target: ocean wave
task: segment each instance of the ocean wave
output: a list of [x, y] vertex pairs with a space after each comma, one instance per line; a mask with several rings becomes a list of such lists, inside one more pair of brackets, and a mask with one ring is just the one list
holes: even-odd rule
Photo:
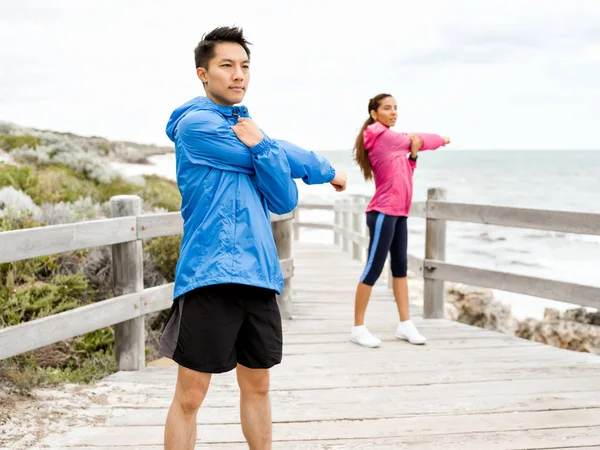
[[479, 233], [471, 234], [464, 234], [460, 237], [467, 239], [475, 240], [479, 240], [487, 242], [495, 242], [506, 241], [507, 239], [506, 237], [502, 236], [492, 236], [490, 233], [486, 232], [477, 232]]
[[567, 240], [573, 242], [582, 242], [587, 243], [600, 244], [600, 236], [594, 235], [588, 235], [569, 233], [560, 232], [552, 231], [543, 231], [533, 231], [528, 233], [523, 236], [527, 239], [533, 239], [537, 240], [546, 239], [562, 239]]
[[518, 260], [512, 260], [507, 263], [511, 266], [517, 266], [535, 268], [541, 268], [545, 267], [542, 264], [538, 263], [527, 262]]

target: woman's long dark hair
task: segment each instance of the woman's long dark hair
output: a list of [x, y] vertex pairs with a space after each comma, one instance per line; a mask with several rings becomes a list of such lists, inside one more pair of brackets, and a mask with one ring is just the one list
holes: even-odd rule
[[392, 95], [383, 93], [376, 96], [369, 100], [368, 109], [369, 117], [362, 126], [358, 135], [357, 136], [354, 147], [354, 157], [362, 172], [365, 180], [369, 180], [373, 178], [372, 168], [366, 149], [365, 151], [363, 133], [367, 127], [375, 122], [371, 115], [371, 111], [377, 111], [383, 99], [391, 96]]

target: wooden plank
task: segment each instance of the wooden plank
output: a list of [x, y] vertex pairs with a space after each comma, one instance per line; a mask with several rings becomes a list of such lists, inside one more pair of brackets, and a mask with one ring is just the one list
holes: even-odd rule
[[[343, 251], [349, 251], [350, 246], [350, 242], [356, 243], [364, 248], [368, 248], [368, 237], [353, 231], [344, 227], [333, 226], [334, 231], [335, 231], [344, 238], [344, 242], [348, 241], [348, 249]], [[348, 223], [350, 220], [349, 213], [343, 213], [348, 215]]]
[[143, 307], [143, 313], [147, 314], [171, 308], [173, 301], [174, 282], [167, 284], [150, 288], [144, 290], [141, 295], [141, 300]]
[[409, 215], [410, 218], [427, 218], [427, 202], [412, 202]]
[[[408, 448], [412, 450], [432, 450], [432, 448], [442, 448], [446, 450], [529, 450], [597, 450], [600, 446], [600, 427], [577, 427], [571, 428], [507, 431], [481, 433], [453, 433], [424, 437], [417, 435], [408, 435], [361, 439], [359, 440], [347, 438], [328, 440], [314, 438], [307, 440], [289, 440], [284, 443], [286, 450], [362, 450], [366, 448], [376, 450], [384, 450]], [[229, 443], [207, 444], [200, 442], [195, 445], [196, 450], [213, 450], [217, 444], [220, 450], [248, 450], [247, 443]], [[124, 442], [118, 446], [104, 447], [93, 446], [93, 450], [128, 450], [135, 448]], [[144, 450], [164, 450], [162, 445], [150, 446], [143, 446]], [[71, 450], [91, 450], [91, 447], [67, 447]], [[558, 448], [556, 443], [564, 443]]]
[[423, 277], [427, 280], [443, 280], [463, 283], [475, 286], [490, 288], [545, 298], [596, 308], [600, 308], [600, 287], [591, 286], [534, 277], [452, 264], [439, 261], [426, 259], [423, 264]]
[[163, 236], [178, 235], [183, 233], [183, 219], [180, 212], [173, 212], [169, 213], [142, 215], [137, 217], [138, 239], [145, 239]]
[[[377, 408], [356, 404], [350, 400], [342, 402], [323, 399], [321, 409], [316, 402], [297, 402], [293, 391], [286, 396], [282, 391], [272, 391], [273, 414], [274, 426], [279, 427], [286, 423], [317, 422], [330, 422], [332, 429], [335, 425], [332, 421], [348, 421], [371, 420], [374, 424], [379, 421], [405, 417], [418, 418], [425, 420], [433, 415], [447, 416], [464, 414], [466, 419], [476, 416], [487, 416], [499, 413], [518, 415], [550, 410], [557, 412], [572, 410], [572, 407], [600, 411], [591, 397], [595, 392], [559, 393], [554, 396], [550, 393], [538, 393], [536, 397], [532, 395], [522, 394], [484, 397], [479, 404], [476, 398], [452, 398], [440, 400], [440, 404], [436, 406], [436, 398], [410, 399], [404, 400], [403, 395], [384, 398], [378, 396], [370, 401], [377, 402]], [[107, 415], [106, 407], [113, 410], [107, 425], [116, 426], [164, 425], [164, 418], [173, 395], [166, 395], [156, 398], [142, 394], [130, 395], [125, 393], [121, 397], [114, 396], [104, 405], [92, 406], [89, 413]], [[214, 390], [210, 387], [215, 396], [207, 398], [199, 414], [198, 421], [204, 426], [220, 424], [239, 424], [239, 398], [232, 386]], [[142, 386], [159, 392], [160, 386], [146, 386]], [[319, 396], [326, 391], [315, 391], [312, 395]], [[455, 386], [448, 386], [447, 392]], [[402, 399], [399, 403], [393, 399]], [[217, 398], [223, 399], [220, 403]]]
[[295, 225], [300, 228], [322, 229], [327, 230], [333, 230], [334, 226], [333, 224], [320, 223], [316, 222], [297, 222]]
[[[452, 371], [440, 371], [438, 367], [425, 368], [415, 367], [405, 371], [392, 370], [373, 373], [368, 371], [363, 373], [339, 371], [335, 372], [326, 370], [305, 376], [287, 372], [284, 365], [272, 370], [270, 391], [318, 390], [340, 388], [403, 386], [440, 385], [451, 385], [475, 382], [504, 382], [508, 385], [515, 380], [535, 380], [560, 379], [574, 382], [581, 377], [598, 376], [600, 369], [599, 365], [557, 365], [552, 362], [538, 362], [534, 365], [498, 365], [494, 367], [474, 367], [468, 370]], [[133, 378], [124, 376], [125, 372], [117, 373], [102, 381], [102, 383], [110, 383], [110, 388], [129, 389], [128, 384], [135, 385], [142, 393], [152, 392], [155, 387], [163, 387], [171, 383], [176, 376], [171, 370], [153, 370], [151, 378], [145, 376]], [[224, 376], [212, 378], [211, 385], [212, 390], [222, 386], [230, 387], [234, 381]], [[450, 391], [452, 386], [447, 387]]]
[[36, 257], [77, 250], [132, 241], [136, 239], [136, 217], [123, 217], [101, 220], [90, 221], [71, 224], [49, 226], [10, 231], [0, 233], [0, 263], [12, 262]]
[[438, 364], [441, 368], [446, 364], [453, 364], [466, 366], [481, 364], [487, 364], [491, 367], [495, 364], [517, 362], [529, 359], [533, 361], [554, 361], [558, 364], [567, 361], [571, 362], [578, 361], [583, 363], [590, 358], [597, 360], [598, 356], [563, 350], [542, 345], [489, 348], [465, 348], [460, 351], [460, 356], [446, 348], [424, 348], [420, 350], [409, 344], [400, 340], [392, 344], [384, 345], [376, 350], [369, 349], [348, 343], [347, 349], [343, 354], [337, 353], [309, 353], [297, 354], [292, 358], [286, 358], [285, 362], [288, 368], [301, 372], [325, 368], [335, 364], [336, 368], [344, 368], [351, 371], [356, 364], [356, 360], [360, 359], [362, 364], [370, 364], [374, 371], [401, 367], [407, 364], [414, 364], [423, 367]]
[[[178, 235], [183, 233], [183, 219], [180, 212], [143, 215], [137, 217], [138, 232], [137, 237], [140, 239], [145, 239], [163, 236]], [[271, 214], [271, 222], [276, 222], [293, 218], [293, 213], [289, 213], [284, 215]]]
[[530, 209], [506, 207], [472, 204], [466, 204], [438, 201], [428, 202], [427, 209], [427, 217], [437, 219], [476, 223], [513, 227], [581, 234], [600, 235], [600, 214], [575, 212]]
[[[490, 385], [503, 386], [500, 394], [485, 390], [486, 382], [478, 383], [485, 392], [481, 397], [474, 397], [468, 393], [476, 390], [466, 387], [470, 383], [449, 383], [434, 385], [427, 384], [407, 386], [407, 393], [405, 398], [402, 385], [361, 386], [357, 388], [277, 389], [270, 390], [270, 397], [277, 410], [276, 422], [291, 422], [374, 419], [382, 419], [392, 417], [424, 417], [434, 415], [449, 415], [460, 414], [477, 415], [514, 412], [563, 411], [582, 409], [595, 409], [600, 412], [600, 391], [591, 388], [576, 390], [572, 392], [556, 392], [555, 387], [535, 388], [530, 392], [510, 392], [511, 382], [503, 380]], [[94, 409], [114, 408], [159, 410], [168, 408], [173, 395], [173, 390], [164, 388], [175, 383], [177, 366], [173, 366], [171, 378], [156, 378], [155, 383], [115, 382], [98, 392], [116, 394], [107, 396], [101, 404], [89, 406]], [[202, 405], [207, 411], [201, 414], [215, 418], [203, 418], [204, 423], [235, 423], [239, 418], [239, 392], [236, 381], [230, 378], [229, 383], [211, 383], [211, 394]], [[367, 408], [353, 401], [353, 394], [369, 395], [372, 405], [377, 407]], [[530, 385], [544, 381], [540, 378], [525, 380]], [[387, 404], [390, 399], [403, 399], [399, 402]], [[124, 425], [134, 423], [122, 421]], [[393, 374], [388, 374], [389, 379], [393, 378]], [[273, 373], [274, 379], [279, 375]]]
[[0, 360], [83, 334], [130, 319], [140, 316], [141, 312], [140, 305], [141, 293], [134, 293], [103, 301], [7, 328], [0, 329]]
[[333, 203], [315, 203], [301, 202], [297, 205], [299, 209], [323, 210], [333, 210], [334, 208]]
[[[338, 211], [342, 212], [357, 213], [364, 213], [366, 209], [368, 201], [372, 198], [369, 196], [366, 197], [367, 203], [364, 202], [365, 199], [364, 196], [359, 196], [353, 195], [347, 198], [353, 201], [356, 201], [356, 203], [346, 203], [342, 202], [336, 207]], [[412, 202], [409, 216], [411, 217], [426, 218], [426, 202]]]
[[[404, 385], [396, 384], [392, 382], [393, 374], [387, 374], [388, 380], [379, 385], [322, 388], [321, 386], [315, 389], [293, 387], [292, 389], [275, 389], [271, 391], [273, 401], [280, 404], [279, 410], [289, 409], [290, 413], [284, 420], [293, 420], [294, 409], [286, 407], [285, 400], [292, 401], [295, 406], [310, 405], [315, 408], [321, 404], [336, 403], [340, 405], [353, 402], [353, 395], [363, 395], [375, 404], [379, 404], [390, 398], [401, 398], [404, 405], [408, 408], [415, 408], [419, 401], [433, 401], [440, 399], [440, 406], [444, 404], [440, 397], [446, 397], [447, 405], [452, 405], [453, 400], [459, 403], [466, 401], [471, 402], [486, 398], [496, 404], [509, 402], [516, 403], [514, 397], [540, 398], [540, 403], [532, 402], [527, 405], [528, 410], [542, 410], [542, 404], [552, 400], [554, 395], [567, 394], [563, 399], [589, 398], [588, 406], [600, 407], [600, 376], [596, 374], [571, 379], [557, 378], [538, 378], [520, 380], [478, 381], [443, 383], [431, 383], [427, 380], [413, 380]], [[130, 383], [113, 384], [113, 388], [119, 388], [123, 393], [117, 401], [134, 402], [139, 394], [152, 399], [169, 399], [174, 392], [158, 388], [163, 384], [157, 380], [155, 385], [137, 385], [133, 379]], [[208, 401], [207, 405], [237, 406], [237, 397], [232, 395], [236, 382], [213, 387], [218, 396]], [[402, 405], [391, 405], [385, 412], [371, 409], [363, 412], [364, 417], [379, 417], [394, 414], [406, 415], [416, 413], [425, 415], [426, 411], [402, 411]], [[336, 417], [340, 419], [347, 418], [348, 411], [342, 408]], [[365, 405], [358, 404], [355, 413], [360, 413], [360, 407]], [[319, 401], [315, 403], [315, 396], [319, 396]], [[274, 373], [274, 379], [278, 377], [278, 373]], [[176, 375], [173, 369], [172, 378]], [[485, 410], [477, 410], [480, 414]], [[579, 396], [570, 394], [583, 394]]]
[[[495, 433], [505, 431], [541, 430], [545, 428], [592, 427], [600, 427], [600, 415], [597, 410], [561, 411], [525, 412], [517, 415], [513, 413], [502, 413], [491, 415], [460, 415], [437, 417], [416, 417], [338, 421], [310, 421], [281, 424], [273, 428], [273, 442], [296, 440], [335, 439], [359, 439], [418, 436], [435, 436], [456, 433]], [[163, 441], [164, 426], [83, 427], [72, 430], [67, 434], [62, 433], [43, 440], [43, 445], [65, 447], [86, 445], [101, 441], [104, 446], [119, 445], [126, 441], [131, 445], [160, 445]], [[199, 443], [215, 444], [230, 442], [244, 443], [241, 427], [237, 423], [225, 425], [203, 425], [199, 437]]]

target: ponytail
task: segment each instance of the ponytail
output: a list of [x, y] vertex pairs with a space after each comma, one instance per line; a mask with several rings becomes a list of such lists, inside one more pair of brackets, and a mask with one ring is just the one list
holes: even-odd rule
[[361, 128], [359, 133], [357, 136], [354, 147], [354, 156], [355, 160], [358, 164], [364, 176], [365, 180], [369, 180], [373, 178], [372, 166], [369, 159], [368, 154], [364, 146], [364, 138], [363, 134], [367, 127], [376, 122], [370, 115]]
[[368, 109], [369, 117], [363, 125], [356, 139], [354, 147], [354, 157], [362, 172], [365, 180], [371, 180], [373, 177], [372, 167], [366, 150], [364, 146], [364, 136], [363, 134], [367, 127], [375, 122], [371, 114], [372, 111], [377, 111], [383, 99], [391, 96], [390, 94], [382, 93], [369, 100]]

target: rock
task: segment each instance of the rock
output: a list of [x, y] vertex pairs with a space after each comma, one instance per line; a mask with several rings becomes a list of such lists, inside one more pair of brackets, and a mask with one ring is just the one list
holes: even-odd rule
[[586, 310], [585, 308], [577, 308], [575, 309], [568, 310], [563, 313], [563, 320], [576, 322], [584, 324], [588, 324], [598, 326], [600, 326], [600, 311], [591, 312]]
[[511, 334], [517, 329], [518, 323], [512, 315], [510, 307], [495, 300], [491, 290], [476, 288], [460, 284], [456, 284], [451, 286], [448, 291], [447, 300], [456, 308], [456, 312], [447, 309], [447, 314], [451, 316], [457, 316], [456, 320], [460, 322], [479, 327]]
[[534, 319], [527, 319], [521, 322], [515, 334], [519, 337], [554, 346], [560, 348], [589, 353], [600, 354], [600, 326], [578, 323], [578, 322], [562, 320], [550, 320], [546, 318], [540, 322]]
[[518, 322], [512, 315], [510, 307], [495, 300], [493, 293], [489, 290], [457, 284], [451, 286], [447, 293], [445, 309], [446, 318], [471, 325], [515, 335], [522, 338], [569, 350], [600, 354], [600, 312], [589, 312], [584, 308], [578, 308], [566, 311], [561, 314], [558, 310], [547, 308], [544, 312], [544, 317], [542, 321], [530, 318]]

